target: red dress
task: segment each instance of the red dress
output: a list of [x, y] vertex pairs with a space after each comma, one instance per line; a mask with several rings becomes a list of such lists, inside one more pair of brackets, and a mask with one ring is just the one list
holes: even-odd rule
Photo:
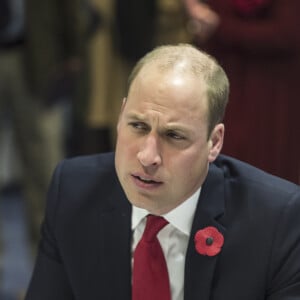
[[231, 84], [231, 91], [229, 103], [225, 119], [225, 141], [223, 152], [248, 162], [269, 172], [300, 184], [300, 43], [300, 0], [273, 0], [264, 8], [248, 15], [242, 13], [233, 8], [231, 0], [212, 0], [208, 3], [220, 15], [221, 23], [215, 34], [206, 45], [199, 45], [217, 58], [227, 73]]

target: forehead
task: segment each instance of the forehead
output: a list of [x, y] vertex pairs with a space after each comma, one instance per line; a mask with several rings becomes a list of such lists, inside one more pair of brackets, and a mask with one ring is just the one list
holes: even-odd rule
[[206, 96], [207, 86], [203, 79], [184, 69], [183, 70], [180, 64], [174, 68], [162, 69], [156, 64], [149, 64], [151, 65], [144, 66], [132, 83], [129, 91], [128, 98], [129, 104], [138, 106], [146, 104], [152, 106], [156, 106], [171, 110], [181, 111], [185, 110], [189, 112], [197, 111], [201, 110], [206, 112], [207, 106], [207, 98]]

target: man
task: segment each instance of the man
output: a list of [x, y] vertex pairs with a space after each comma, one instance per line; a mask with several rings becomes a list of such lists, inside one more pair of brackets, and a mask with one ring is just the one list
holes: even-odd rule
[[[138, 267], [146, 277], [151, 270], [140, 265], [137, 257], [146, 221], [148, 227], [149, 214], [163, 216], [168, 223], [157, 235], [166, 260], [170, 296], [159, 299], [186, 300], [196, 299], [209, 300], [239, 299], [248, 300], [260, 299], [277, 300], [299, 299], [300, 295], [300, 190], [298, 186], [270, 175], [234, 159], [220, 155], [224, 133], [223, 116], [227, 100], [229, 87], [226, 75], [213, 58], [187, 44], [173, 46], [163, 46], [155, 49], [138, 62], [131, 75], [128, 94], [123, 103], [117, 128], [118, 136], [115, 154], [104, 154], [64, 161], [57, 168], [50, 188], [41, 244], [32, 280], [27, 295], [26, 300], [44, 299], [151, 299], [148, 293], [157, 292], [155, 287], [138, 298], [137, 291], [144, 282], [144, 276], [136, 277]], [[161, 281], [159, 272], [157, 283]]]

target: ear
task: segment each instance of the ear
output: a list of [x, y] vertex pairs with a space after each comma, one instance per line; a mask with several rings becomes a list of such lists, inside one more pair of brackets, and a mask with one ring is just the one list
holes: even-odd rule
[[213, 162], [217, 157], [221, 151], [223, 145], [224, 137], [224, 130], [225, 132], [224, 124], [220, 123], [214, 127], [214, 128], [210, 136], [209, 141], [209, 148], [210, 146], [208, 158], [209, 162]]

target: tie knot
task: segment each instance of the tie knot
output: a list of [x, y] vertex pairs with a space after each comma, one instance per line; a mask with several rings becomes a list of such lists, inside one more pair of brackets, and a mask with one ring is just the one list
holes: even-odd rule
[[143, 236], [143, 239], [147, 242], [152, 242], [155, 238], [158, 233], [162, 228], [168, 224], [168, 221], [162, 217], [160, 216], [148, 215], [145, 229]]

